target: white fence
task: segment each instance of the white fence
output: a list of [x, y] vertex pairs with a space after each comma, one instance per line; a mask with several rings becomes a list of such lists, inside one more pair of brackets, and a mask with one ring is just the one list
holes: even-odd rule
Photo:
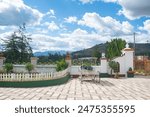
[[0, 81], [32, 81], [47, 80], [60, 78], [66, 76], [69, 72], [69, 68], [68, 68], [64, 70], [59, 72], [44, 73], [35, 73], [27, 74], [23, 73], [17, 74], [18, 73], [4, 74], [0, 74]]

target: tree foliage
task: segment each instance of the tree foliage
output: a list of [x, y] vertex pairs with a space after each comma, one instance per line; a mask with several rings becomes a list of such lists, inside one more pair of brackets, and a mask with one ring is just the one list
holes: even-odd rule
[[39, 60], [38, 58], [38, 63], [50, 63], [48, 62], [52, 63], [56, 63], [54, 62], [59, 61], [65, 58], [65, 55], [62, 55], [58, 53], [52, 54], [49, 53], [48, 56], [38, 56]]
[[96, 57], [98, 59], [102, 58], [101, 57], [101, 53], [98, 47], [99, 46], [96, 46], [93, 51], [92, 55], [94, 56], [92, 57]]
[[119, 63], [114, 61], [110, 61], [109, 64], [110, 68], [116, 73], [117, 72], [119, 72]]
[[33, 64], [29, 63], [27, 63], [25, 67], [26, 69], [27, 70], [28, 70], [29, 74], [34, 68]]
[[12, 72], [13, 68], [13, 64], [9, 63], [6, 63], [4, 66], [5, 71], [8, 73]]
[[114, 61], [110, 61], [109, 64], [110, 68], [114, 71], [115, 75], [115, 78], [118, 78], [120, 76], [118, 75], [119, 69], [119, 63]]
[[6, 58], [6, 62], [13, 63], [21, 63], [29, 61], [31, 56], [32, 56], [32, 48], [30, 46], [29, 41], [31, 41], [31, 37], [30, 39], [29, 35], [25, 34], [26, 28], [25, 29], [25, 24], [21, 26], [20, 26], [18, 31], [14, 32], [6, 42], [5, 40], [5, 49], [4, 53]]
[[56, 70], [59, 71], [61, 71], [67, 68], [68, 66], [68, 65], [64, 59], [60, 60], [62, 61], [57, 61], [57, 66]]
[[110, 59], [115, 58], [113, 57], [120, 56], [121, 55], [121, 51], [124, 47], [125, 49], [126, 41], [125, 40], [119, 39], [116, 38], [116, 39], [111, 40], [111, 42], [108, 42], [107, 40], [106, 45], [106, 57]]

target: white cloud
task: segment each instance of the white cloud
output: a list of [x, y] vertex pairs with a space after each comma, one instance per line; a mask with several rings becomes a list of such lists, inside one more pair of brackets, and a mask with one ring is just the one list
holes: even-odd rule
[[83, 30], [79, 28], [77, 29], [76, 29], [72, 32], [71, 33], [67, 33], [61, 34], [61, 39], [67, 43], [68, 43], [69, 47], [68, 45], [68, 50], [72, 50], [71, 51], [75, 50], [79, 50], [91, 47], [95, 45], [96, 44], [98, 44], [106, 41], [111, 38], [108, 36], [106, 36], [104, 37], [98, 34], [93, 32], [94, 33], [90, 33], [85, 30]]
[[21, 0], [1, 0], [0, 3], [0, 25], [4, 26], [11, 25], [20, 25], [24, 23], [29, 24], [35, 24], [33, 25], [39, 24], [41, 19], [42, 19], [43, 14], [39, 12], [39, 11], [28, 6], [24, 4], [25, 3]]
[[[73, 31], [69, 33], [63, 33], [57, 36], [51, 36], [47, 34], [40, 34], [42, 33], [36, 34], [31, 34], [32, 40], [30, 43], [32, 48], [33, 48], [33, 52], [41, 51], [54, 50], [59, 50], [74, 51], [81, 50], [87, 48], [89, 48], [97, 44], [104, 43], [107, 41], [108, 41], [111, 39], [116, 38], [116, 36], [113, 37], [113, 36], [108, 35], [104, 36], [94, 32], [87, 32], [87, 31], [80, 28], [78, 28]], [[136, 34], [136, 42], [141, 42], [143, 43], [147, 41], [148, 38], [149, 40], [149, 35], [140, 33], [142, 34]], [[124, 35], [122, 36], [118, 36], [118, 38], [120, 38], [124, 39], [128, 42], [133, 42], [133, 35]], [[1, 39], [6, 39], [13, 33], [11, 32], [6, 32], [2, 34], [0, 34], [0, 37], [5, 37]], [[124, 25], [126, 25], [125, 23]]]
[[59, 28], [55, 22], [53, 21], [50, 23], [49, 24], [48, 29], [52, 31], [59, 30]]
[[143, 22], [144, 27], [143, 25], [143, 28], [142, 26], [138, 28], [141, 30], [148, 31], [146, 32], [150, 33], [150, 19]]
[[96, 0], [78, 0], [84, 4], [89, 3], [91, 3]]
[[35, 34], [33, 35], [32, 36], [32, 40], [33, 40], [31, 44], [33, 48], [33, 50], [34, 52], [39, 51], [56, 50], [64, 50], [68, 49], [69, 45], [68, 46], [68, 42], [66, 42], [59, 37], [53, 37], [48, 35], [40, 34]]
[[5, 32], [0, 34], [0, 38], [5, 40], [6, 39], [10, 37], [13, 33], [12, 31], [7, 31], [9, 32]]
[[52, 9], [50, 9], [47, 13], [46, 12], [44, 16], [47, 16], [45, 17], [49, 16], [51, 18], [56, 18], [55, 13], [56, 12]]
[[137, 18], [139, 18], [143, 16], [150, 16], [150, 11], [149, 13], [150, 9], [150, 5], [149, 3], [150, 1], [148, 0], [118, 0], [118, 5], [119, 3], [122, 7], [122, 8], [119, 12], [119, 14], [122, 14], [126, 17], [131, 20], [133, 20]]
[[63, 18], [66, 20], [64, 21], [70, 23], [77, 22], [77, 17], [73, 16], [71, 16], [67, 18]]
[[41, 28], [37, 28], [33, 30], [35, 30], [35, 33], [42, 34], [47, 34], [48, 32], [48, 30], [46, 29]]
[[61, 34], [58, 36], [51, 36], [44, 34], [33, 34], [32, 37], [32, 41], [31, 45], [33, 48], [33, 50], [34, 52], [39, 51], [56, 50], [61, 50], [72, 51], [79, 50], [91, 47], [98, 43], [105, 42], [107, 39], [110, 39], [110, 37], [108, 38], [108, 36], [102, 37], [101, 35], [94, 33], [89, 33], [85, 30], [79, 28], [77, 29], [76, 29], [70, 33], [65, 33]]
[[87, 26], [96, 30], [97, 32], [98, 33], [102, 35], [108, 35], [113, 36], [118, 35], [116, 36], [122, 35], [126, 35], [131, 34], [133, 30], [133, 26], [128, 22], [127, 21], [123, 21], [122, 23], [113, 18], [109, 16], [105, 17], [101, 17], [99, 14], [95, 13], [85, 13], [81, 21], [80, 19], [78, 22], [79, 25], [82, 25]]
[[0, 30], [5, 30], [6, 28], [6, 26], [0, 26]]
[[101, 1], [108, 2], [117, 2], [119, 0], [103, 0]]
[[18, 26], [0, 26], [0, 33], [3, 33], [11, 31], [11, 32], [16, 31], [18, 30]]
[[96, 1], [111, 2], [119, 4], [122, 8], [122, 9], [118, 11], [119, 16], [120, 15], [122, 14], [129, 19], [132, 20], [145, 16], [149, 16], [148, 17], [150, 16], [150, 11], [149, 13], [150, 9], [150, 5], [149, 3], [150, 1], [148, 0], [78, 0], [84, 4], [89, 3], [94, 3], [92, 2]]
[[96, 1], [100, 1], [109, 2], [117, 2], [119, 0], [78, 0], [84, 4], [91, 3], [92, 3]]
[[45, 14], [50, 15], [55, 15], [55, 13], [53, 9], [51, 9]]
[[42, 24], [40, 25], [47, 26], [51, 23], [49, 22], [45, 22]]
[[149, 3], [150, 1], [148, 0], [78, 0], [84, 4], [91, 3], [92, 3], [96, 1], [98, 1], [109, 2], [107, 3], [111, 2], [119, 4], [122, 8], [122, 9], [118, 11], [119, 16], [120, 15], [122, 14], [127, 18], [131, 20], [133, 20], [141, 17], [146, 16], [150, 17], [150, 11], [149, 13], [150, 9], [150, 5]]
[[79, 28], [75, 30], [74, 30], [72, 34], [75, 35], [87, 35], [89, 33], [85, 30], [83, 30]]

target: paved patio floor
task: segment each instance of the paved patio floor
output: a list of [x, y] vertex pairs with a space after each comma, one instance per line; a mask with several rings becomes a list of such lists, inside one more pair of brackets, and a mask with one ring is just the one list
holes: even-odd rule
[[150, 78], [148, 77], [146, 78], [122, 78], [118, 79], [108, 78], [103, 78], [100, 83], [96, 83], [89, 81], [84, 81], [82, 84], [78, 78], [77, 78], [69, 80], [68, 83], [62, 85], [45, 87], [39, 88], [4, 88], [0, 87], [0, 99], [3, 100], [50, 100], [54, 99], [67, 100], [121, 100], [149, 100], [150, 98]]

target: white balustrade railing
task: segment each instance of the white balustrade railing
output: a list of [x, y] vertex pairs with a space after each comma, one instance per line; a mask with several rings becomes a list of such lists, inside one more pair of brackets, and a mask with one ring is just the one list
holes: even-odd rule
[[69, 68], [68, 68], [64, 70], [59, 72], [55, 72], [53, 75], [53, 78], [58, 78], [66, 76], [69, 72]]
[[44, 80], [55, 79], [60, 78], [66, 76], [69, 72], [69, 68], [68, 68], [64, 70], [59, 72], [44, 73], [33, 73], [29, 74], [23, 73], [18, 73], [4, 74], [0, 74], [0, 81], [35, 81]]

